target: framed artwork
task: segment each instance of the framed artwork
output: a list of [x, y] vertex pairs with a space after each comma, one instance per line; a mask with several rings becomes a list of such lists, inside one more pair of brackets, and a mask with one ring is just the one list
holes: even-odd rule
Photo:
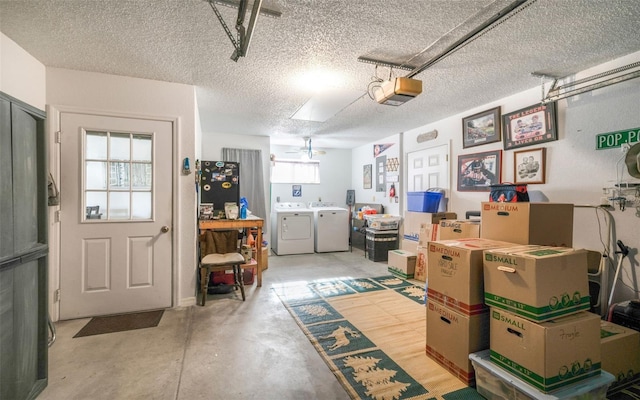
[[199, 207], [199, 219], [202, 220], [213, 220], [214, 218], [214, 208], [212, 203], [201, 203]]
[[458, 156], [457, 187], [457, 191], [490, 191], [490, 184], [497, 184], [501, 182], [502, 150], [484, 152]]
[[463, 129], [463, 148], [471, 147], [501, 141], [501, 120], [500, 107], [496, 107], [470, 116], [462, 119]]
[[366, 189], [371, 189], [372, 187], [372, 164], [368, 164], [363, 166], [363, 188]]
[[386, 192], [387, 188], [386, 187], [386, 164], [387, 156], [380, 156], [375, 159], [376, 165], [376, 192]]
[[514, 152], [514, 183], [543, 184], [545, 183], [546, 148], [536, 148], [538, 149], [524, 150]]
[[292, 185], [292, 197], [302, 197], [302, 185]]
[[517, 111], [503, 115], [502, 118], [504, 149], [507, 150], [558, 140], [556, 122], [556, 104], [553, 102], [546, 104], [539, 104], [521, 109]]

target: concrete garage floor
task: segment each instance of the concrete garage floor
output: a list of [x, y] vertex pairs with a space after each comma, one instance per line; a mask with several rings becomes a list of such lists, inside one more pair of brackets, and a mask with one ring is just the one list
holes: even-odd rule
[[247, 287], [247, 300], [242, 302], [239, 292], [226, 295], [209, 295], [205, 307], [195, 306], [166, 310], [159, 325], [153, 328], [77, 338], [72, 338], [90, 319], [80, 319], [56, 323], [57, 338], [49, 353], [49, 384], [38, 399], [107, 399], [111, 400], [154, 399], [181, 400], [210, 399], [253, 399], [272, 400], [328, 399], [335, 400], [350, 398], [272, 290], [271, 286], [284, 282], [341, 277], [370, 277], [388, 274], [386, 262], [370, 262], [359, 249], [352, 252], [277, 256], [269, 256], [269, 267], [263, 276], [263, 287]]

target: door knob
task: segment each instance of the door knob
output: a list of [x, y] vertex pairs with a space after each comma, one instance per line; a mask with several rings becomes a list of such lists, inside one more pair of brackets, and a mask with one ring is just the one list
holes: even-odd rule
[[167, 226], [163, 226], [161, 229], [162, 234], [163, 233], [165, 233], [169, 232], [170, 228]]

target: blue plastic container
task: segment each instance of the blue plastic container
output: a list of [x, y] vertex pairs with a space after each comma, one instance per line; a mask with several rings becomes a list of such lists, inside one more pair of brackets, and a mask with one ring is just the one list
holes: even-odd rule
[[437, 192], [408, 192], [407, 203], [407, 207], [408, 211], [424, 212], [433, 213], [437, 213], [439, 208], [439, 204], [442, 198], [442, 194]]

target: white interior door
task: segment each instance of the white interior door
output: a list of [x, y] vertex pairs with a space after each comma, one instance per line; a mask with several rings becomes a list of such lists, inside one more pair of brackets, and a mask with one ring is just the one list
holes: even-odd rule
[[449, 145], [445, 144], [413, 152], [407, 154], [407, 192], [416, 192], [425, 191], [430, 188], [443, 188], [448, 194], [449, 188]]
[[60, 266], [60, 319], [69, 319], [171, 307], [172, 267], [172, 142], [173, 122], [63, 112], [60, 117], [61, 131], [60, 227], [61, 231]]

